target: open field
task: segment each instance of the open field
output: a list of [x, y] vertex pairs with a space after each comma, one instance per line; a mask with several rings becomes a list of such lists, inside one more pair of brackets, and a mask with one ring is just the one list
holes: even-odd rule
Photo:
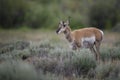
[[104, 39], [102, 43], [100, 51], [101, 53], [101, 60], [99, 64], [95, 59], [93, 54], [87, 49], [83, 49], [79, 51], [73, 51], [69, 48], [69, 44], [65, 39], [63, 34], [59, 35], [56, 34], [55, 31], [41, 30], [27, 30], [23, 31], [19, 30], [1, 30], [0, 33], [0, 80], [120, 80], [120, 37], [120, 33], [116, 33], [110, 32], [105, 31], [104, 35], [105, 33]]

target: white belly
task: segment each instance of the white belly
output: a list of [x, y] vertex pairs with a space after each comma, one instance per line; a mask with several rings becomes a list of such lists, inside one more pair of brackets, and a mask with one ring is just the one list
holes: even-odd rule
[[84, 48], [89, 48], [91, 44], [92, 45], [93, 45], [95, 41], [95, 36], [90, 36], [92, 37], [83, 37], [81, 40], [81, 47]]

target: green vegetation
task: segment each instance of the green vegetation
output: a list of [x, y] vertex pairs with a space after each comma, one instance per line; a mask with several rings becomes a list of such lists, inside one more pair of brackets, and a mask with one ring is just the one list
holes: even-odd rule
[[9, 28], [21, 28], [21, 26], [25, 26], [29, 28], [44, 28], [53, 29], [57, 27], [59, 21], [62, 20], [67, 20], [69, 16], [71, 17], [70, 22], [71, 27], [75, 29], [87, 26], [95, 26], [102, 29], [111, 29], [119, 24], [120, 20], [120, 15], [119, 17], [120, 11], [120, 7], [119, 5], [120, 1], [118, 0], [106, 0], [108, 1], [100, 0], [95, 0], [97, 1], [91, 0], [73, 0], [75, 1], [69, 0], [50, 0], [52, 1], [46, 0], [1, 0], [0, 3], [1, 3], [0, 8], [0, 27], [8, 29]]
[[28, 6], [26, 2], [23, 0], [0, 0], [0, 26], [3, 28], [7, 28], [5, 29], [10, 28], [15, 28], [22, 25], [25, 20], [26, 12], [28, 8], [27, 6]]
[[109, 62], [105, 64], [104, 63], [99, 65], [98, 68], [97, 66], [95, 72], [96, 70], [96, 76], [97, 78], [103, 80], [101, 79], [110, 80], [119, 80], [120, 78], [119, 74], [120, 72], [120, 66], [119, 68], [120, 64], [120, 63], [113, 63]]
[[[119, 80], [120, 78], [119, 73], [120, 75], [120, 51], [119, 53], [120, 46], [118, 45], [119, 41], [114, 43], [112, 47], [107, 47], [103, 45], [100, 51], [101, 53], [101, 60], [99, 64], [95, 59], [94, 55], [87, 49], [82, 49], [79, 51], [74, 51], [69, 48], [67, 43], [66, 40], [62, 40], [55, 35], [51, 31], [49, 35], [49, 32], [42, 34], [44, 32], [39, 33], [37, 32], [32, 35], [33, 39], [35, 35], [40, 34], [40, 41], [17, 40], [14, 42], [7, 42], [1, 43], [0, 48], [0, 79], [3, 80], [10, 80], [8, 79], [17, 80], [15, 79], [21, 80], [25, 79], [36, 80], [67, 80], [71, 79], [76, 80], [90, 80], [88, 79], [97, 80]], [[31, 35], [30, 32], [28, 36]], [[28, 33], [26, 32], [25, 32], [26, 34]], [[45, 36], [47, 35], [48, 37]], [[24, 72], [24, 76], [23, 74]]]
[[98, 26], [99, 28], [103, 28], [110, 29], [118, 24], [120, 19], [119, 15], [120, 11], [119, 9], [120, 7], [119, 5], [120, 1], [118, 0], [112, 1], [114, 0], [105, 0], [107, 1], [102, 0], [98, 0], [95, 2], [97, 3], [93, 5], [90, 11], [90, 15], [89, 13], [90, 19], [90, 24], [93, 26]]
[[119, 33], [105, 32], [104, 40], [101, 46], [100, 52], [100, 59], [101, 57], [100, 63], [96, 62], [94, 55], [87, 49], [81, 49], [77, 51], [71, 50], [67, 41], [60, 35], [55, 34], [55, 30], [58, 26], [60, 20], [67, 20], [70, 16], [70, 25], [72, 29], [76, 29], [90, 26], [97, 27], [101, 29], [108, 30], [108, 29], [115, 32], [120, 32], [120, 0], [63, 0], [0, 0], [0, 80], [120, 80], [120, 40]]
[[39, 80], [37, 78], [37, 74], [33, 66], [28, 64], [21, 61], [6, 61], [6, 62], [1, 64], [0, 67], [0, 80]]

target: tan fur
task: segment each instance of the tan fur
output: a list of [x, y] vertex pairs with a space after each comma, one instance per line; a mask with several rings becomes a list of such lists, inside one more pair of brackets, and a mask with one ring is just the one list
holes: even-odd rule
[[99, 29], [95, 28], [82, 28], [84, 29], [75, 30], [71, 32], [72, 37], [76, 42], [80, 42], [78, 41], [83, 37], [88, 37], [95, 36], [96, 40], [97, 41], [101, 41], [102, 39], [102, 35]]
[[[84, 43], [88, 46], [86, 47], [90, 49], [92, 53], [94, 53], [97, 60], [99, 60], [100, 56], [99, 48], [102, 40], [103, 38], [103, 33], [100, 29], [92, 27], [90, 28], [84, 28], [72, 31], [71, 30], [71, 29], [68, 24], [70, 23], [66, 22], [67, 23], [63, 22], [63, 24], [61, 21], [58, 29], [57, 32], [57, 33], [62, 32], [64, 33], [67, 40], [71, 43], [73, 51], [74, 50], [75, 50], [79, 48], [81, 48], [83, 43], [82, 44], [82, 39], [84, 39], [84, 38], [92, 40], [93, 38], [94, 43], [90, 43], [89, 40], [86, 42]], [[62, 30], [64, 31], [59, 31]], [[94, 40], [95, 37], [95, 42]]]

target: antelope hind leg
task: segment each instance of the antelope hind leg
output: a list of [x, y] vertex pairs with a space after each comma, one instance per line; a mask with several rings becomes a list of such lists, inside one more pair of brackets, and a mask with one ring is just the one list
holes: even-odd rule
[[98, 59], [100, 59], [100, 42], [95, 42], [95, 46], [97, 55], [98, 55]]

